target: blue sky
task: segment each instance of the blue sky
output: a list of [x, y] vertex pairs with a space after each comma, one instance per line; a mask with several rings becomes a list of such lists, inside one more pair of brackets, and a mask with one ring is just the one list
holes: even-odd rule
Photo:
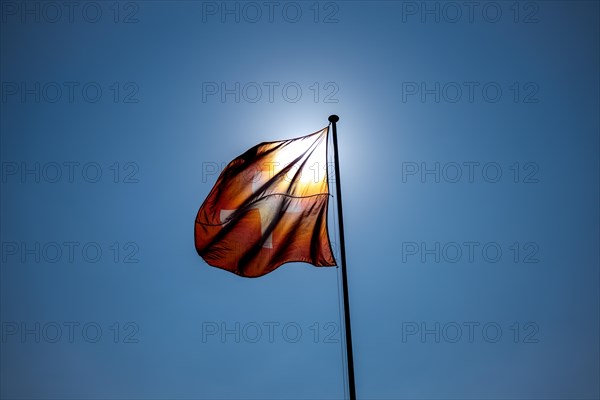
[[[259, 279], [245, 279], [208, 266], [195, 254], [192, 221], [223, 165], [257, 143], [306, 135], [325, 126], [330, 113], [341, 116], [338, 124], [357, 391], [362, 399], [599, 398], [599, 381], [599, 5], [591, 1], [444, 3], [379, 1], [250, 3], [173, 1], [79, 2], [73, 9], [63, 3], [1, 1], [0, 13], [1, 301], [0, 395], [4, 398], [303, 399], [336, 399], [344, 397], [344, 371], [337, 270], [290, 263]], [[337, 242], [336, 221], [330, 220], [331, 241]]]

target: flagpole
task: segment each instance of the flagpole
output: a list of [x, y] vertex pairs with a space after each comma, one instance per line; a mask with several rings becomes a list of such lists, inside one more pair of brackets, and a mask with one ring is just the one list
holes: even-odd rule
[[340, 175], [336, 124], [339, 120], [338, 115], [330, 115], [328, 119], [332, 126], [332, 131], [334, 151], [335, 171], [336, 191], [339, 227], [342, 278], [345, 324], [346, 346], [347, 354], [348, 380], [350, 400], [356, 400], [353, 357], [352, 346], [350, 317], [347, 274], [346, 269], [346, 262], [345, 243], [343, 219], [341, 184]]

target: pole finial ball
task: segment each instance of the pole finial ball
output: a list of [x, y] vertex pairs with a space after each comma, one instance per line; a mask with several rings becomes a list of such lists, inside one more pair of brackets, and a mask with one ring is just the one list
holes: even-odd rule
[[336, 115], [330, 115], [328, 119], [330, 122], [335, 123], [339, 121], [339, 117]]

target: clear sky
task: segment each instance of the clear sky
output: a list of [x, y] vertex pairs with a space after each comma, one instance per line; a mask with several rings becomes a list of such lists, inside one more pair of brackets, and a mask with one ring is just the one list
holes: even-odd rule
[[[324, 128], [331, 113], [341, 116], [338, 124], [357, 391], [360, 399], [573, 399], [599, 398], [599, 7], [596, 1], [492, 2], [204, 2], [176, 1], [23, 3], [0, 1], [1, 312], [0, 393], [1, 398], [54, 399], [338, 399], [345, 395], [337, 269], [290, 263], [259, 279], [246, 279], [206, 265], [193, 248], [193, 221], [223, 165], [257, 143], [300, 136]], [[329, 229], [335, 243], [337, 224], [332, 220]]]

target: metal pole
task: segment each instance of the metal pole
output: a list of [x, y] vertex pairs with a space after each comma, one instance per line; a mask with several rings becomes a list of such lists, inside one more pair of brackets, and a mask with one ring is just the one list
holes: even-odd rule
[[351, 331], [347, 277], [344, 229], [343, 221], [342, 200], [341, 184], [340, 175], [336, 124], [339, 120], [338, 115], [332, 115], [327, 119], [331, 122], [334, 150], [335, 171], [336, 187], [336, 192], [338, 213], [339, 225], [340, 247], [341, 257], [341, 266], [343, 289], [344, 312], [345, 318], [345, 328], [348, 368], [348, 379], [350, 400], [356, 400], [355, 382], [354, 375], [354, 367], [352, 347]]

